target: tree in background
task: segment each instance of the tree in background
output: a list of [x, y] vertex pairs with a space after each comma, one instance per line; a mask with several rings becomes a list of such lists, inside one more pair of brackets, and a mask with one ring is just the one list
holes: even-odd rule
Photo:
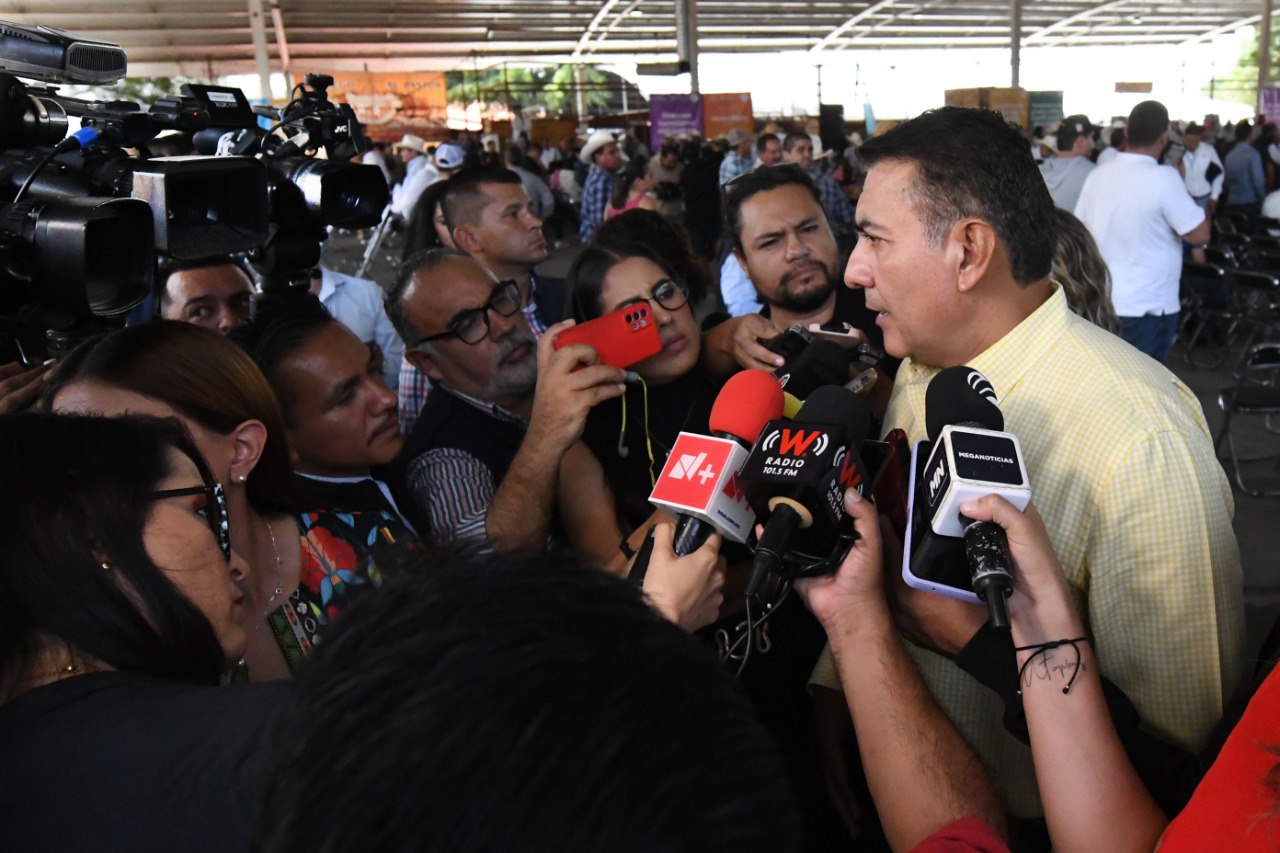
[[[1234, 69], [1225, 76], [1214, 78], [1204, 91], [1212, 97], [1253, 105], [1257, 104], [1260, 43], [1260, 29], [1255, 28], [1254, 36], [1244, 49]], [[1280, 27], [1273, 24], [1271, 36], [1271, 79], [1274, 85], [1280, 85], [1280, 80], [1277, 76], [1280, 72]]]
[[[569, 64], [522, 67], [503, 64], [476, 71], [468, 69], [445, 73], [449, 103], [472, 103], [479, 100], [485, 103], [503, 103], [514, 112], [525, 106], [544, 106], [550, 114], [572, 114], [577, 110], [574, 65]], [[581, 69], [585, 103], [589, 113], [605, 113], [642, 108], [643, 101], [637, 88], [619, 76], [585, 64]]]

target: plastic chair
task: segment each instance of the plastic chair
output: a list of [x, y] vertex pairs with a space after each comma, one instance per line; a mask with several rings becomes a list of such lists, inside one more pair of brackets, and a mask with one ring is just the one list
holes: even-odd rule
[[1250, 347], [1243, 363], [1237, 371], [1238, 380], [1235, 386], [1222, 389], [1218, 396], [1218, 403], [1224, 414], [1223, 424], [1214, 444], [1216, 453], [1225, 438], [1231, 460], [1235, 482], [1240, 490], [1253, 497], [1280, 496], [1280, 480], [1273, 488], [1256, 488], [1247, 483], [1240, 463], [1254, 463], [1280, 459], [1280, 455], [1241, 460], [1238, 455], [1232, 427], [1242, 417], [1251, 416], [1268, 418], [1280, 414], [1280, 387], [1275, 386], [1280, 370], [1280, 343], [1271, 342], [1258, 344]]
[[[1204, 291], [1210, 289], [1226, 290], [1228, 286], [1227, 270], [1215, 264], [1187, 262], [1182, 267], [1180, 298], [1182, 308], [1177, 340], [1184, 349], [1184, 358], [1187, 363], [1199, 369], [1212, 369], [1221, 365], [1227, 357], [1227, 344], [1239, 321], [1237, 315], [1228, 302], [1222, 305], [1211, 305], [1206, 302]], [[1204, 353], [1198, 356], [1195, 348], [1204, 341]]]

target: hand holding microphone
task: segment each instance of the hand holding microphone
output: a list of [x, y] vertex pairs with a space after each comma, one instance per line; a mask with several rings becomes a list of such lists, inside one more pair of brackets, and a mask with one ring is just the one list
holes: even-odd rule
[[839, 624], [861, 622], [869, 611], [887, 616], [883, 556], [882, 522], [873, 504], [854, 489], [845, 492], [844, 508], [852, 520], [857, 535], [848, 553], [834, 574], [797, 580], [796, 588], [811, 611], [829, 631]]
[[[753, 441], [765, 424], [781, 415], [784, 395], [777, 381], [766, 372], [747, 370], [734, 375], [727, 381], [714, 402], [709, 418], [710, 436], [680, 432], [650, 494], [650, 503], [677, 516], [678, 522], [674, 533], [673, 552], [678, 557], [696, 552], [713, 532], [738, 543], [745, 542], [756, 517], [739, 484], [739, 473]], [[644, 581], [655, 542], [651, 535], [640, 549], [629, 576], [635, 583]]]
[[[927, 452], [929, 460], [917, 469], [912, 484], [910, 519], [902, 577], [909, 585], [972, 601], [974, 596], [987, 604], [992, 625], [1006, 630], [1009, 626], [1005, 600], [1012, 590], [1007, 539], [998, 523], [967, 517], [960, 508], [965, 502], [993, 494], [1002, 495], [1017, 507], [1025, 507], [1032, 496], [1017, 437], [1003, 431], [1003, 416], [995, 402], [995, 390], [980, 372], [962, 365], [944, 370], [932, 379], [926, 393], [926, 417], [930, 441], [915, 448], [916, 463]], [[967, 584], [956, 575], [967, 575]]]
[[673, 547], [675, 530], [671, 524], [658, 524], [653, 529], [653, 548], [643, 586], [643, 590], [653, 606], [670, 621], [692, 633], [716, 621], [723, 598], [726, 565], [719, 553], [721, 538], [712, 533], [699, 548], [686, 556], [677, 556]]

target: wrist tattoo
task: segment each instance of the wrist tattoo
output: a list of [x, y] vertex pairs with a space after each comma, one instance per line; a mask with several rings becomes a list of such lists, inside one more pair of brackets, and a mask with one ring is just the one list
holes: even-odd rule
[[[1046, 681], [1060, 680], [1070, 674], [1066, 684], [1062, 689], [1062, 693], [1068, 694], [1079, 672], [1087, 669], [1081, 658], [1081, 652], [1077, 643], [1088, 642], [1086, 637], [1060, 639], [1037, 644], [1015, 647], [1015, 651], [1034, 651], [1020, 667], [1018, 677], [1019, 684], [1018, 695], [1022, 695], [1023, 687], [1031, 685], [1033, 678]], [[1052, 651], [1064, 646], [1069, 646], [1074, 653], [1074, 660], [1064, 657], [1055, 656]], [[1031, 666], [1038, 661], [1038, 666]]]

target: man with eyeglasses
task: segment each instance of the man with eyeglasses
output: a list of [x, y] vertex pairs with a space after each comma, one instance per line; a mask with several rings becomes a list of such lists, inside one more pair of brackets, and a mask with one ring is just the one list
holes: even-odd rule
[[551, 531], [555, 499], [567, 497], [558, 487], [561, 465], [568, 454], [588, 451], [579, 443], [589, 410], [602, 401], [623, 395], [625, 373], [600, 363], [591, 347], [573, 344], [556, 351], [551, 342], [569, 323], [552, 325], [539, 343], [528, 325], [518, 285], [512, 280], [495, 282], [475, 258], [453, 250], [437, 249], [416, 257], [387, 295], [387, 312], [406, 343], [406, 357], [431, 379], [432, 389], [407, 445], [407, 488], [437, 544], [457, 539], [503, 550], [543, 548]]
[[[506, 169], [477, 168], [462, 170], [450, 179], [441, 206], [446, 225], [457, 248], [472, 256], [490, 275], [492, 281], [513, 280], [519, 287], [525, 318], [534, 336], [539, 338], [547, 327], [561, 318], [563, 280], [539, 276], [534, 268], [549, 256], [541, 220], [534, 212], [530, 198], [516, 173]], [[404, 434], [410, 434], [429, 393], [430, 381], [405, 357], [401, 369], [407, 372], [400, 384], [399, 418]]]

